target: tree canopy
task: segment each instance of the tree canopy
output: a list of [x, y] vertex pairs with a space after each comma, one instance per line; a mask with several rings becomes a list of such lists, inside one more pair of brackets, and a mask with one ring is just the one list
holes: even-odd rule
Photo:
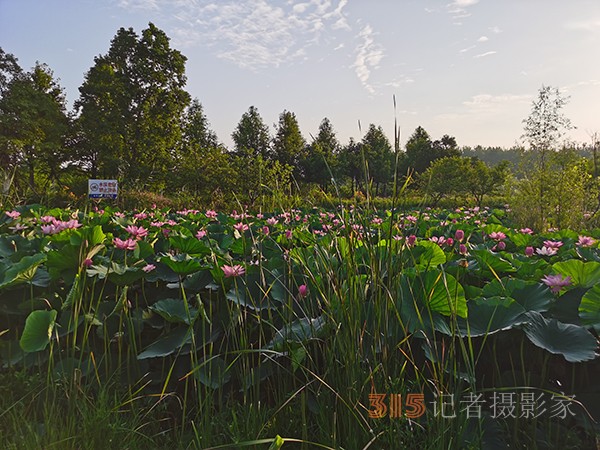
[[138, 36], [133, 29], [120, 28], [113, 39], [107, 54], [96, 57], [94, 66], [87, 72], [76, 106], [80, 113], [78, 122], [86, 138], [82, 143], [93, 177], [98, 175], [108, 178], [119, 178], [127, 185], [160, 189], [164, 184], [172, 164], [173, 151], [181, 136], [181, 116], [191, 98], [184, 88], [186, 83], [185, 68], [186, 58], [177, 50], [171, 48], [166, 34], [152, 23]]

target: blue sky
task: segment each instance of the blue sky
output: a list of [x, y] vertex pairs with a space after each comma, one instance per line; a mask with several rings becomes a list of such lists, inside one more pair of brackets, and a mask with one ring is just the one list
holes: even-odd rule
[[254, 105], [272, 130], [282, 110], [295, 112], [305, 139], [316, 134], [321, 120], [328, 116], [342, 144], [352, 137], [359, 140], [370, 122], [382, 126], [392, 141], [394, 122], [393, 95], [397, 101], [397, 116], [404, 143], [417, 126], [422, 125], [435, 140], [445, 134], [455, 136], [459, 145], [511, 146], [518, 142], [523, 131], [522, 120], [529, 114], [532, 102], [542, 84], [558, 87], [571, 99], [564, 111], [577, 128], [567, 135], [576, 142], [589, 142], [591, 133], [600, 132], [600, 0], [281, 0], [0, 0], [0, 47], [16, 56], [23, 68], [29, 69], [37, 61], [48, 63], [64, 87], [70, 104], [78, 98], [78, 90], [96, 55], [105, 54], [119, 27], [133, 27], [138, 33], [152, 22], [168, 34], [172, 45], [187, 57], [188, 92], [201, 101], [213, 129], [224, 144], [231, 145], [231, 133], [248, 107]]

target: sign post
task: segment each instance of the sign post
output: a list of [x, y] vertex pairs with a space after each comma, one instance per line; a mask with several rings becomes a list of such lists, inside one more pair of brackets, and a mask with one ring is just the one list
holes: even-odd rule
[[116, 199], [118, 195], [118, 180], [112, 180], [89, 179], [88, 182], [88, 198], [93, 199], [100, 199], [105, 198]]

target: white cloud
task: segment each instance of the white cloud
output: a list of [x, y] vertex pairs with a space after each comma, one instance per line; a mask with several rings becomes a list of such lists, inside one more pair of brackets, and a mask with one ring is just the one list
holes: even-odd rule
[[461, 19], [471, 17], [471, 13], [467, 12], [466, 8], [467, 8], [476, 4], [480, 1], [478, 0], [455, 0], [446, 5], [447, 12], [452, 15], [453, 24], [459, 26], [463, 23], [457, 20]]
[[503, 94], [499, 95], [483, 94], [473, 96], [470, 100], [463, 102], [463, 105], [480, 110], [488, 110], [497, 109], [506, 105], [513, 105], [517, 103], [522, 103], [529, 102], [532, 97], [528, 94], [524, 95], [514, 94]]
[[459, 53], [464, 53], [469, 51], [475, 48], [477, 46], [473, 45], [468, 47], [467, 47], [460, 50], [459, 49]]
[[593, 19], [571, 22], [565, 24], [565, 28], [573, 30], [582, 31], [591, 31], [600, 30], [600, 18], [593, 18]]
[[480, 0], [455, 0], [448, 6], [453, 7], [462, 8], [470, 6], [477, 4]]
[[164, 28], [177, 46], [190, 47], [201, 45], [211, 48], [216, 56], [229, 61], [236, 65], [253, 70], [270, 67], [276, 67], [294, 60], [306, 58], [306, 49], [320, 42], [325, 37], [330, 42], [330, 37], [342, 30], [350, 30], [344, 10], [349, 0], [312, 0], [281, 2], [272, 0], [173, 0], [118, 0], [118, 5], [126, 10], [143, 9], [152, 10], [166, 23], [171, 25]]
[[302, 14], [302, 13], [306, 11], [306, 9], [311, 5], [308, 3], [299, 3], [295, 5], [294, 4], [293, 9], [294, 13]]
[[378, 64], [384, 56], [384, 52], [382, 46], [376, 43], [374, 39], [374, 33], [372, 27], [367, 23], [362, 29], [359, 35], [361, 42], [356, 48], [356, 54], [355, 61], [352, 67], [354, 68], [357, 76], [367, 91], [372, 94], [376, 92], [373, 87], [369, 82], [370, 75], [372, 70], [378, 68]]
[[481, 42], [485, 42], [489, 40], [490, 39], [486, 36], [482, 36], [476, 41]]
[[161, 0], [118, 0], [118, 6], [125, 9], [132, 10], [141, 10], [156, 11], [160, 9], [158, 2]]
[[594, 79], [590, 79], [592, 80], [587, 80], [578, 82], [577, 85], [582, 86], [596, 86], [600, 85], [600, 80]]
[[400, 78], [393, 80], [390, 82], [385, 83], [385, 86], [390, 86], [396, 88], [401, 87], [402, 85], [415, 83], [414, 82], [416, 81], [414, 79], [408, 76], [404, 76]]
[[502, 32], [502, 30], [497, 26], [492, 26], [494, 27], [490, 27], [489, 30], [490, 31], [495, 34], [498, 34]]
[[498, 53], [495, 51], [490, 51], [486, 52], [473, 56], [473, 58], [480, 58], [489, 56]]

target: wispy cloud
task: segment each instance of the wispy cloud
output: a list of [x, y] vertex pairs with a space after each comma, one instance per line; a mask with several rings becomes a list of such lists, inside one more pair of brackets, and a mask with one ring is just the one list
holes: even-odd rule
[[600, 18], [590, 18], [592, 19], [570, 22], [566, 23], [564, 27], [571, 30], [584, 31], [591, 31], [600, 30]]
[[130, 10], [140, 10], [155, 11], [159, 10], [159, 4], [158, 4], [160, 0], [118, 0], [118, 6], [125, 9]]
[[188, 47], [203, 45], [212, 49], [217, 57], [227, 60], [241, 67], [253, 70], [277, 66], [298, 59], [305, 58], [307, 48], [329, 38], [338, 31], [350, 29], [344, 10], [349, 0], [312, 0], [280, 2], [271, 0], [118, 0], [119, 6], [127, 10], [141, 9], [152, 10], [171, 26], [166, 30], [177, 46]]
[[468, 18], [472, 15], [465, 9], [476, 4], [480, 1], [478, 0], [455, 0], [446, 5], [447, 10], [450, 15], [451, 13], [455, 25], [462, 25], [462, 22], [457, 22], [458, 19]]
[[492, 26], [494, 27], [490, 27], [489, 30], [490, 31], [495, 34], [498, 34], [502, 32], [502, 30], [497, 26]]
[[464, 105], [470, 108], [474, 108], [480, 111], [483, 110], [496, 110], [507, 105], [513, 105], [519, 103], [526, 103], [530, 101], [532, 97], [528, 94], [521, 95], [519, 94], [502, 94], [498, 95], [486, 94], [480, 94], [474, 96], [469, 100], [463, 102]]
[[452, 7], [462, 8], [466, 7], [471, 6], [478, 3], [480, 1], [478, 0], [455, 0], [449, 5]]
[[494, 51], [489, 51], [480, 54], [474, 55], [473, 58], [481, 58], [496, 54], [498, 52]]
[[471, 46], [464, 48], [460, 50], [459, 49], [459, 53], [465, 53], [475, 48], [476, 47], [475, 45], [471, 45]]
[[384, 84], [386, 86], [392, 86], [390, 87], [398, 88], [406, 84], [411, 84], [415, 82], [414, 78], [413, 78], [409, 76], [402, 76]]
[[485, 42], [489, 40], [490, 39], [486, 36], [482, 36], [476, 41], [481, 42]]
[[384, 55], [383, 47], [379, 44], [375, 42], [374, 36], [375, 34], [372, 28], [368, 23], [361, 30], [358, 36], [361, 40], [360, 44], [356, 47], [356, 54], [355, 61], [353, 65], [357, 76], [367, 91], [373, 94], [375, 90], [369, 81], [372, 70], [377, 68]]
[[583, 87], [596, 86], [600, 86], [600, 80], [596, 79], [587, 79], [589, 80], [584, 80], [574, 83], [563, 86], [561, 89], [562, 90], [566, 92], [570, 92], [578, 88]]

